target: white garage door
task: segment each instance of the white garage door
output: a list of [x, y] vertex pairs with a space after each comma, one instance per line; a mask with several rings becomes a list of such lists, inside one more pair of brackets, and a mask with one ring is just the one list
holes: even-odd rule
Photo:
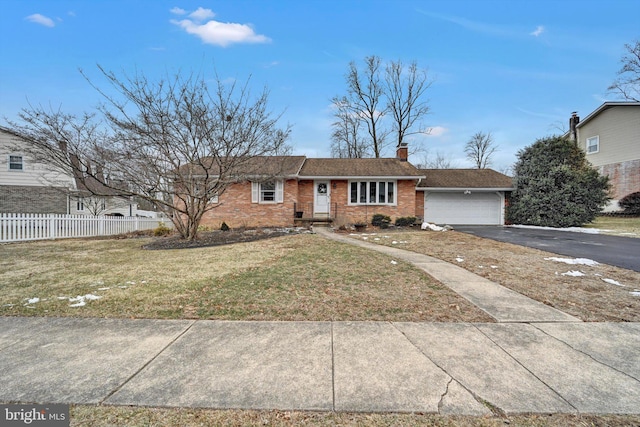
[[501, 225], [502, 201], [500, 196], [496, 193], [491, 193], [471, 192], [469, 195], [462, 192], [442, 192], [428, 193], [425, 194], [425, 221], [441, 225], [447, 224], [452, 225]]

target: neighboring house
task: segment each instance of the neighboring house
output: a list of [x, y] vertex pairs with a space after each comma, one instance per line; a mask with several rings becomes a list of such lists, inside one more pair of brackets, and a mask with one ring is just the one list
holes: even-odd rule
[[137, 205], [126, 198], [110, 196], [104, 197], [93, 197], [73, 174], [62, 170], [44, 161], [38, 161], [29, 154], [29, 142], [10, 129], [0, 127], [0, 213], [76, 214], [83, 215], [110, 215], [137, 216]]
[[75, 182], [73, 176], [57, 169], [43, 162], [38, 162], [27, 154], [28, 142], [9, 129], [0, 127], [0, 213], [46, 213], [65, 214], [69, 213], [70, 205], [69, 193], [75, 188]]
[[424, 221], [437, 224], [462, 225], [503, 225], [505, 221], [505, 206], [507, 194], [514, 190], [512, 178], [490, 169], [423, 169], [419, 171], [426, 177], [417, 184], [417, 200], [422, 201]]
[[588, 161], [598, 169], [601, 174], [609, 177], [612, 185], [611, 197], [613, 199], [605, 211], [618, 210], [617, 200], [631, 193], [640, 191], [640, 102], [605, 102], [581, 121], [575, 112], [570, 121], [570, 130], [569, 135], [585, 152]]
[[[359, 159], [309, 158], [298, 156], [260, 158], [250, 178], [232, 184], [213, 202], [217, 205], [202, 218], [202, 225], [219, 228], [223, 221], [231, 227], [252, 226], [287, 226], [312, 222], [331, 222], [336, 225], [370, 222], [374, 214], [388, 215], [393, 220], [403, 217], [431, 218], [431, 222], [443, 224], [504, 224], [505, 192], [513, 190], [510, 178], [491, 170], [419, 170], [407, 161], [406, 145], [398, 149], [397, 158]], [[437, 207], [433, 202], [440, 196], [444, 196], [444, 203], [452, 203], [455, 207], [449, 213], [434, 217]], [[437, 177], [446, 177], [450, 182], [435, 186], [431, 183], [440, 182]]]

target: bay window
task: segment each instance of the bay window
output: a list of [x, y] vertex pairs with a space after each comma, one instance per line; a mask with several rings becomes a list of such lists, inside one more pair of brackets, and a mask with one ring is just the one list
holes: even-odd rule
[[383, 205], [395, 205], [395, 195], [396, 181], [350, 181], [349, 186], [350, 204]]

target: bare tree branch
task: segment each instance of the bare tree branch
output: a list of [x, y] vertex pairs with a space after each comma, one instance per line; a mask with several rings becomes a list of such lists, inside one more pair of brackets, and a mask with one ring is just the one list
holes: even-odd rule
[[491, 132], [486, 133], [478, 132], [471, 137], [471, 139], [465, 144], [465, 152], [469, 160], [473, 162], [477, 169], [487, 169], [491, 164], [493, 155], [496, 151], [498, 147], [494, 144]]
[[640, 39], [633, 44], [625, 44], [625, 50], [628, 52], [621, 58], [622, 68], [617, 72], [618, 76], [608, 88], [609, 92], [616, 93], [626, 100], [640, 102]]
[[120, 76], [99, 67], [112, 91], [107, 91], [89, 83], [103, 95], [104, 103], [97, 109], [103, 119], [98, 121], [93, 113], [78, 117], [56, 110], [30, 106], [19, 114], [22, 122], [12, 124], [21, 134], [33, 141], [34, 151], [73, 174], [85, 190], [96, 196], [134, 196], [152, 203], [168, 215], [181, 235], [188, 240], [196, 238], [199, 224], [204, 214], [218, 205], [213, 202], [234, 182], [255, 179], [255, 165], [269, 156], [284, 155], [289, 149], [286, 144], [291, 128], [277, 128], [278, 115], [274, 116], [267, 108], [269, 92], [265, 89], [254, 98], [249, 89], [249, 79], [244, 86], [225, 86], [218, 77], [212, 89], [201, 76], [176, 74], [151, 83], [142, 73]]

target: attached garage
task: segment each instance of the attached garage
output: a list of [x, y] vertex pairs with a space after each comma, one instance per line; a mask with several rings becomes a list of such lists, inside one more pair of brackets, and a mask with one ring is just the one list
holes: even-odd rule
[[421, 170], [427, 177], [419, 182], [417, 190], [424, 192], [424, 221], [441, 225], [503, 225], [506, 193], [513, 190], [510, 177], [489, 169], [438, 169], [434, 170]]
[[425, 221], [437, 224], [464, 225], [500, 225], [504, 223], [503, 209], [504, 203], [504, 195], [496, 192], [491, 193], [483, 192], [473, 192], [467, 193], [459, 191], [457, 192], [425, 192], [425, 208], [424, 217]]

